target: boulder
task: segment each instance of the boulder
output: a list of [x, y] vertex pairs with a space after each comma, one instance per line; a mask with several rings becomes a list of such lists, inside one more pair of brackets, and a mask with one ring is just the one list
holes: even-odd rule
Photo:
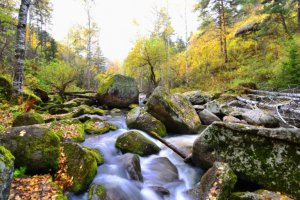
[[140, 161], [139, 156], [135, 154], [132, 154], [128, 153], [124, 155], [123, 155], [121, 159], [122, 163], [128, 174], [130, 179], [133, 180], [143, 182], [143, 178], [141, 170]]
[[7, 200], [9, 196], [11, 186], [12, 178], [13, 180], [14, 164], [14, 156], [6, 149], [2, 146], [0, 146], [0, 199], [5, 200]]
[[205, 96], [201, 91], [191, 91], [183, 93], [184, 96], [188, 98], [188, 99], [191, 103], [193, 105], [202, 105], [206, 103], [206, 102], [210, 100], [210, 96], [209, 98], [206, 94]]
[[230, 106], [226, 105], [222, 105], [221, 107], [221, 111], [222, 115], [229, 116], [231, 116], [241, 119], [243, 114], [246, 112], [250, 111], [249, 109], [238, 107]]
[[96, 160], [98, 166], [103, 164], [104, 163], [104, 159], [102, 154], [99, 149], [93, 148], [83, 147], [84, 149], [88, 151], [93, 155]]
[[72, 183], [68, 189], [70, 191], [76, 194], [81, 193], [87, 190], [92, 182], [97, 172], [97, 162], [95, 157], [91, 151], [87, 149], [82, 147], [81, 145], [74, 143], [63, 143], [63, 146], [62, 144], [64, 155], [65, 155], [66, 173], [69, 177], [73, 177], [72, 182]]
[[37, 124], [41, 124], [44, 123], [43, 117], [39, 114], [34, 112], [29, 112], [27, 113], [23, 113], [17, 116], [14, 120], [12, 125], [13, 127], [24, 126]]
[[93, 184], [90, 188], [88, 192], [88, 200], [110, 200], [107, 196], [106, 194], [106, 190], [104, 186], [100, 184]]
[[257, 190], [259, 191], [251, 192], [237, 192], [233, 193], [230, 199], [235, 200], [293, 200], [293, 199], [283, 194], [269, 191], [265, 190]]
[[221, 114], [221, 110], [219, 104], [216, 100], [212, 100], [214, 101], [207, 102], [204, 106], [205, 109], [218, 116], [222, 115]]
[[201, 123], [199, 118], [195, 110], [187, 98], [180, 94], [175, 94], [171, 95], [161, 87], [157, 87], [152, 94], [149, 99], [146, 105], [146, 111], [159, 120], [165, 125], [168, 131], [175, 133], [185, 134], [192, 133], [197, 133], [201, 127]]
[[87, 114], [92, 115], [99, 115], [101, 116], [105, 114], [105, 111], [101, 109], [93, 107], [91, 107], [86, 105], [82, 105], [78, 107], [77, 111], [74, 112], [73, 115], [74, 118], [79, 117], [79, 116]]
[[241, 123], [243, 122], [239, 119], [235, 117], [231, 116], [224, 116], [223, 119], [224, 122], [231, 123]]
[[91, 119], [85, 122], [84, 125], [85, 132], [89, 134], [95, 134], [100, 135], [108, 132], [112, 130], [117, 130], [117, 126], [111, 123], [105, 121], [99, 120], [101, 119], [93, 118], [95, 119]]
[[279, 191], [287, 194], [297, 199], [300, 199], [300, 173], [299, 169], [300, 157], [300, 129], [286, 129], [282, 128], [274, 129], [262, 128], [241, 124], [215, 122], [204, 131], [195, 142], [193, 148], [193, 159], [194, 163], [198, 164], [202, 161], [201, 152], [198, 152], [200, 145], [205, 144], [211, 150], [210, 154], [218, 161], [223, 161], [229, 164], [234, 172], [237, 174], [240, 179], [258, 184], [262, 187], [274, 191]]
[[142, 108], [138, 107], [137, 107], [133, 109], [128, 113], [126, 121], [128, 127], [132, 129], [137, 129], [146, 132], [146, 133], [153, 132], [157, 133], [158, 135], [162, 137], [166, 136], [166, 129], [164, 125], [164, 124], [148, 113]]
[[157, 153], [161, 150], [160, 149], [155, 143], [145, 137], [140, 133], [136, 131], [128, 131], [118, 137], [116, 143], [116, 147], [122, 151], [124, 153], [132, 153], [137, 154], [141, 156], [146, 156]]
[[1, 134], [0, 135], [0, 144], [12, 152], [16, 159], [15, 162], [15, 166], [18, 167], [26, 166], [29, 173], [47, 173], [50, 171], [56, 171], [58, 167], [59, 156], [60, 152], [60, 140], [58, 136], [54, 133], [45, 128], [34, 126], [25, 126], [19, 127], [12, 128]]
[[204, 110], [205, 109], [204, 105], [193, 105], [193, 108], [197, 111], [195, 112], [200, 112]]
[[49, 97], [47, 92], [46, 91], [39, 88], [37, 88], [33, 90], [34, 94], [40, 98], [43, 102], [48, 102], [50, 98]]
[[203, 125], [209, 125], [216, 121], [221, 121], [220, 118], [215, 115], [209, 111], [205, 109], [204, 110], [198, 113], [198, 114]]
[[215, 162], [212, 168], [209, 169], [202, 177], [200, 183], [197, 184], [196, 187], [188, 191], [188, 193], [191, 197], [192, 200], [204, 200], [211, 199], [222, 200], [226, 200], [230, 199], [231, 193], [233, 191], [235, 184], [237, 181], [237, 177], [234, 173], [230, 168], [228, 164], [225, 163]]
[[119, 75], [112, 75], [108, 77], [107, 77], [99, 87], [96, 97], [100, 104], [105, 104], [110, 107], [121, 108], [127, 107], [131, 105], [132, 104], [138, 104], [139, 102], [139, 92], [137, 84], [133, 78], [127, 76]]
[[255, 110], [250, 110], [242, 114], [243, 119], [250, 124], [255, 125], [268, 127], [266, 128], [275, 128], [279, 127], [279, 120], [272, 115], [265, 112], [265, 111], [258, 109], [253, 109]]
[[2, 76], [0, 76], [0, 100], [4, 99], [5, 100], [10, 100], [10, 99], [12, 95], [12, 86], [10, 81], [6, 78]]

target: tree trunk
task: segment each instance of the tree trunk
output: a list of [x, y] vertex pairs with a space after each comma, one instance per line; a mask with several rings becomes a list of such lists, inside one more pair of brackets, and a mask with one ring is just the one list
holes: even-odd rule
[[286, 22], [284, 15], [281, 13], [280, 16], [282, 23], [284, 29], [287, 34], [289, 34]]
[[16, 64], [13, 71], [13, 87], [14, 95], [17, 95], [22, 94], [23, 90], [23, 86], [24, 66], [25, 53], [26, 33], [26, 28], [28, 11], [30, 6], [31, 0], [22, 0], [21, 2], [18, 19], [17, 32], [16, 45], [15, 56], [16, 60]]

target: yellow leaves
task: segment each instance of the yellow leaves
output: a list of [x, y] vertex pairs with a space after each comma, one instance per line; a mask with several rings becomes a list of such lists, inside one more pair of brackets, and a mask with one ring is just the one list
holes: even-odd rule
[[49, 175], [34, 175], [36, 176], [29, 177], [17, 178], [13, 180], [10, 193], [9, 200], [55, 200], [58, 194], [59, 192], [60, 194], [60, 189], [52, 183], [52, 177]]
[[77, 137], [75, 136], [80, 136], [80, 134], [77, 129], [78, 129], [78, 125], [74, 124], [69, 124], [71, 125], [65, 124], [58, 124], [51, 127], [51, 129], [52, 131], [57, 132], [62, 132], [63, 134], [63, 138], [66, 139], [71, 139]]
[[61, 147], [60, 150], [59, 168], [59, 169], [57, 173], [56, 172], [55, 183], [64, 189], [66, 189], [70, 187], [73, 183], [73, 177], [69, 176], [68, 173], [68, 167], [66, 163], [66, 155], [65, 155], [63, 147]]

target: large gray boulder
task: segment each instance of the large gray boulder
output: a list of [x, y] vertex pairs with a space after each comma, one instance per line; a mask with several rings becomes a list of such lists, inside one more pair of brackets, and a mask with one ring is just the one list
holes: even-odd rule
[[201, 123], [199, 118], [195, 110], [192, 105], [187, 98], [180, 94], [175, 94], [171, 95], [161, 87], [157, 87], [152, 94], [149, 99], [146, 105], [146, 111], [159, 120], [165, 125], [168, 131], [175, 133], [187, 134], [190, 133], [197, 133], [201, 127]]
[[255, 110], [250, 110], [242, 114], [243, 119], [249, 123], [249, 124], [263, 126], [270, 128], [274, 128], [279, 127], [279, 120], [272, 115], [262, 110], [258, 109], [253, 109]]
[[216, 121], [221, 121], [221, 119], [209, 111], [205, 109], [203, 111], [199, 112], [198, 113], [198, 114], [203, 125], [209, 125]]
[[9, 196], [14, 169], [14, 156], [6, 149], [2, 146], [0, 146], [0, 199], [5, 200], [7, 200]]
[[100, 104], [104, 104], [110, 107], [119, 108], [129, 107], [132, 104], [137, 104], [139, 103], [138, 99], [139, 95], [139, 92], [137, 84], [133, 78], [127, 76], [119, 75], [113, 75], [108, 77], [101, 83], [97, 92], [96, 98]]
[[203, 94], [201, 91], [197, 90], [198, 91], [191, 91], [183, 93], [184, 96], [188, 98], [188, 99], [191, 103], [193, 105], [202, 105], [204, 104], [211, 99], [208, 95]]
[[47, 173], [50, 171], [55, 171], [58, 166], [60, 151], [60, 140], [58, 136], [53, 132], [45, 128], [34, 126], [25, 126], [23, 127], [18, 127], [12, 128], [1, 134], [0, 135], [0, 144], [9, 150], [16, 158], [15, 162], [15, 166], [18, 167], [26, 166], [29, 173]]
[[223, 161], [229, 164], [232, 169], [241, 179], [258, 184], [263, 188], [273, 191], [279, 191], [288, 194], [297, 199], [300, 199], [300, 173], [299, 169], [300, 157], [300, 129], [286, 129], [280, 128], [276, 129], [260, 128], [248, 125], [228, 123], [215, 122], [204, 131], [195, 142], [193, 148], [193, 162], [199, 165], [205, 159], [202, 155], [203, 147], [204, 143], [206, 146], [206, 154], [213, 161]]
[[211, 199], [222, 200], [226, 200], [230, 199], [231, 193], [233, 191], [235, 184], [237, 181], [237, 177], [231, 169], [228, 164], [219, 162], [216, 162], [202, 177], [200, 183], [199, 183], [192, 189], [188, 191], [188, 193], [191, 197], [192, 200], [204, 200]]
[[142, 108], [138, 107], [137, 107], [133, 109], [128, 113], [126, 121], [128, 127], [132, 129], [136, 129], [141, 130], [147, 133], [152, 132], [158, 133], [157, 134], [162, 137], [165, 136], [166, 136], [166, 128], [163, 123], [158, 120], [154, 117], [148, 113]]
[[143, 182], [143, 178], [141, 170], [140, 160], [138, 155], [129, 153], [126, 154], [121, 157], [122, 164], [126, 170], [128, 174], [130, 179], [133, 180]]

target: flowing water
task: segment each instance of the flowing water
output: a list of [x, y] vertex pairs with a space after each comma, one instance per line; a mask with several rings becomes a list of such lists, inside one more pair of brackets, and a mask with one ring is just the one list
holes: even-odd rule
[[[103, 135], [87, 137], [83, 145], [88, 147], [100, 149], [104, 157], [105, 162], [106, 163], [98, 167], [98, 172], [93, 182], [103, 184], [108, 189], [118, 192], [118, 197], [123, 200], [187, 200], [188, 198], [185, 193], [186, 190], [190, 189], [199, 181], [201, 173], [202, 173], [200, 169], [192, 167], [184, 163], [182, 159], [173, 152], [158, 141], [157, 141], [146, 134], [140, 131], [143, 135], [153, 141], [162, 149], [159, 154], [140, 158], [142, 173], [144, 179], [143, 183], [135, 181], [129, 179], [126, 171], [121, 162], [122, 154], [119, 150], [115, 148], [115, 142], [118, 136], [127, 131], [128, 131], [124, 115], [118, 116], [107, 116], [108, 121], [118, 125], [119, 129], [115, 131], [111, 131]], [[197, 136], [184, 135], [180, 136], [169, 137], [167, 140], [181, 149], [189, 150]], [[178, 172], [178, 178], [172, 177], [172, 171], [166, 165], [162, 165], [156, 161], [160, 159], [166, 160], [165, 157], [169, 159], [176, 167]], [[154, 191], [153, 186], [158, 186], [168, 190], [171, 194], [162, 196], [159, 192]], [[70, 194], [71, 200], [87, 200], [88, 194], [76, 195]]]

